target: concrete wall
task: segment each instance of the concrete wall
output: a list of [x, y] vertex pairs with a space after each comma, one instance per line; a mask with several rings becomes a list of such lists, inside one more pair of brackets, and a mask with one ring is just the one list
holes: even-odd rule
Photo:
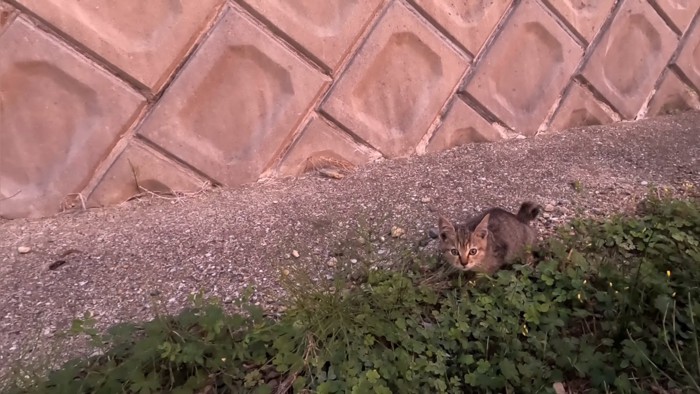
[[267, 177], [297, 175], [317, 165], [359, 165], [382, 157], [391, 158], [442, 150], [460, 144], [528, 136], [573, 127], [641, 118], [675, 110], [700, 107], [697, 93], [700, 88], [700, 0], [233, 0], [89, 0], [0, 0], [0, 215], [8, 218], [49, 215], [76, 203], [76, 198], [90, 207], [120, 203], [138, 192], [136, 181], [151, 191], [193, 192], [208, 182], [234, 186]]

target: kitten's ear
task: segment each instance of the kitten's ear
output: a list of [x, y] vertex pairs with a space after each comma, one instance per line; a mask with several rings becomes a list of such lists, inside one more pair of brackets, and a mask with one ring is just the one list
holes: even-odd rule
[[474, 233], [477, 237], [482, 238], [486, 238], [488, 234], [488, 226], [490, 217], [490, 213], [484, 216], [484, 217], [475, 228]]
[[446, 217], [440, 216], [438, 220], [438, 226], [439, 236], [442, 241], [444, 241], [455, 236], [455, 229], [453, 225]]

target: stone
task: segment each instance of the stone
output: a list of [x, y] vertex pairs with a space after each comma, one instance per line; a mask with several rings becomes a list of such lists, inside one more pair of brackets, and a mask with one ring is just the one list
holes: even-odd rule
[[18, 253], [21, 254], [26, 254], [31, 252], [31, 247], [25, 246], [19, 246], [17, 249]]
[[700, 8], [700, 3], [696, 0], [655, 0], [656, 3], [664, 13], [665, 13], [675, 26], [681, 33], [686, 31], [692, 20]]
[[430, 140], [426, 150], [428, 152], [436, 152], [444, 150], [469, 143], [473, 143], [494, 142], [505, 138], [508, 136], [499, 130], [480, 116], [476, 111], [458, 97], [456, 97], [444, 120], [433, 136]]
[[292, 256], [295, 258], [299, 258], [300, 257], [300, 253], [296, 250], [293, 250], [292, 252]]
[[555, 392], [555, 394], [566, 394], [568, 393], [563, 383], [559, 382], [555, 382], [553, 385], [553, 389]]
[[222, 184], [232, 186], [255, 181], [271, 162], [291, 140], [291, 135], [301, 115], [308, 111], [327, 79], [317, 70], [305, 63], [261, 28], [236, 10], [229, 10], [168, 90], [138, 133]]
[[364, 44], [347, 70], [339, 78], [330, 94], [321, 107], [324, 112], [389, 158], [405, 156], [415, 153], [415, 148], [427, 131], [454, 90], [468, 66], [467, 61], [453, 48], [442, 40], [438, 34], [401, 2], [393, 2], [375, 29]]
[[208, 23], [216, 14], [223, 0], [182, 1], [176, 2], [165, 0], [135, 1], [122, 1], [100, 0], [66, 2], [62, 0], [16, 0], [22, 5], [95, 53], [148, 87], [155, 91], [164, 83], [169, 75], [182, 60], [182, 56], [193, 46], [197, 37], [204, 33]]
[[611, 110], [605, 108], [593, 95], [588, 89], [582, 86], [577, 83], [573, 83], [568, 93], [562, 101], [549, 126], [549, 131], [560, 131], [575, 127], [601, 125], [612, 123], [615, 119], [610, 115]]
[[[138, 194], [146, 192], [145, 190], [137, 188], [136, 179], [141, 188], [145, 188], [149, 192], [160, 194], [195, 192], [202, 189], [204, 182], [172, 161], [150, 148], [136, 141], [131, 141], [110, 167], [105, 175], [88, 198], [88, 204], [93, 207], [106, 206], [123, 202]], [[137, 174], [134, 180], [134, 170]]]
[[616, 15], [611, 26], [597, 44], [583, 69], [582, 74], [609, 103], [626, 119], [633, 119], [638, 113], [678, 44], [678, 40], [676, 36], [646, 0], [626, 0]]
[[78, 193], [89, 181], [99, 163], [107, 156], [121, 133], [128, 128], [145, 100], [139, 95], [113, 76], [96, 67], [83, 57], [21, 17], [14, 20], [0, 37], [0, 46], [3, 54], [0, 58], [0, 71], [2, 131], [0, 135], [0, 215], [7, 218], [26, 217], [39, 217], [59, 212], [61, 199], [72, 193]]
[[414, 0], [415, 4], [447, 31], [453, 38], [473, 55], [478, 53], [512, 3], [510, 0], [488, 1], [465, 1], [423, 0]]
[[472, 79], [468, 82], [465, 89], [468, 93], [516, 132], [528, 136], [535, 134], [564, 89], [582, 57], [583, 51], [543, 7], [533, 0], [524, 0], [518, 7], [501, 33], [486, 55], [475, 65], [476, 69]]
[[548, 0], [551, 5], [589, 44], [598, 32], [603, 23], [610, 14], [615, 3], [615, 0]]
[[292, 146], [277, 170], [282, 175], [298, 176], [314, 168], [325, 160], [330, 162], [337, 161], [338, 165], [346, 163], [355, 167], [380, 158], [381, 154], [355, 142], [352, 137], [333, 126], [326, 120], [315, 115], [309, 122], [299, 138]]
[[655, 94], [649, 103], [647, 116], [654, 116], [674, 113], [679, 111], [683, 111], [695, 109], [700, 109], [700, 101], [696, 92], [683, 83], [681, 80], [673, 71], [668, 70], [663, 80], [657, 89]]
[[693, 84], [697, 90], [700, 90], [700, 23], [696, 23], [687, 34], [682, 45], [682, 47], [675, 61], [676, 65]]
[[405, 230], [403, 228], [396, 226], [392, 226], [391, 230], [391, 234], [392, 238], [398, 238], [404, 235], [405, 234]]
[[439, 230], [436, 228], [430, 228], [428, 231], [428, 236], [432, 239], [437, 239], [439, 236]]
[[320, 2], [315, 0], [243, 0], [260, 18], [267, 21], [308, 51], [310, 55], [331, 70], [336, 70], [339, 64], [370, 19], [382, 4], [381, 0], [348, 1], [344, 0], [328, 0]]

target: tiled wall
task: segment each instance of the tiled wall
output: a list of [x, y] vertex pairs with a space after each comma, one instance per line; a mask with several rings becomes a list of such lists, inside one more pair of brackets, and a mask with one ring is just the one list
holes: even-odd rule
[[195, 1], [157, 0], [1, 0], [0, 5], [0, 215], [8, 218], [49, 215], [77, 202], [93, 207], [121, 202], [137, 193], [137, 182], [148, 189], [194, 192], [207, 182], [234, 186], [267, 177], [300, 174], [312, 163], [362, 164], [373, 160], [432, 152], [468, 142], [483, 142], [656, 115], [664, 112], [700, 107], [700, 0], [199, 0]]

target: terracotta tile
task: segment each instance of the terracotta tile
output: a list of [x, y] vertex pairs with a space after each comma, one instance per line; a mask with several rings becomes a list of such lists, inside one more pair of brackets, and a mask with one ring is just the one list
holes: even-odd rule
[[[48, 215], [58, 211], [60, 201], [66, 194], [79, 192], [89, 180], [98, 164], [109, 152], [118, 136], [127, 129], [144, 99], [112, 76], [95, 67], [86, 59], [66, 48], [22, 18], [17, 18], [0, 37], [3, 54], [0, 58], [0, 122], [2, 129], [0, 138], [0, 216], [11, 217]], [[19, 191], [15, 197], [3, 200]]]
[[454, 1], [434, 0], [412, 0], [416, 5], [429, 15], [453, 37], [457, 40], [469, 51], [474, 55], [480, 50], [484, 43], [491, 34], [501, 18], [513, 1], [507, 0], [493, 0], [489, 1], [483, 0]]
[[105, 206], [120, 203], [142, 192], [137, 186], [134, 175], [134, 171], [140, 186], [154, 193], [175, 192], [191, 192], [198, 191], [204, 183], [182, 169], [176, 164], [167, 160], [150, 149], [132, 141], [127, 147], [111, 166], [99, 184], [89, 197], [88, 202], [90, 206]]
[[582, 36], [590, 43], [612, 10], [615, 0], [545, 0], [550, 3], [552, 7], [570, 23], [578, 33]]
[[674, 24], [681, 32], [685, 31], [700, 8], [700, 3], [696, 0], [655, 0], [658, 5], [662, 10], [671, 20]]
[[223, 184], [236, 185], [256, 180], [286, 139], [319, 92], [326, 79], [322, 74], [296, 57], [259, 27], [234, 10], [229, 10], [222, 20], [165, 94], [140, 131], [142, 135]]
[[208, 19], [212, 16], [218, 6], [223, 0], [174, 1], [164, 0], [131, 1], [96, 0], [84, 1], [42, 0], [16, 0], [21, 4], [42, 18], [147, 86], [155, 89], [161, 85], [173, 69], [182, 61], [182, 57], [193, 43], [195, 36], [204, 29]]
[[614, 120], [607, 112], [599, 101], [585, 88], [575, 82], [567, 95], [562, 102], [550, 124], [548, 131], [559, 131], [574, 127], [600, 125], [612, 123]]
[[342, 162], [348, 162], [353, 165], [358, 166], [379, 158], [381, 155], [366, 148], [354, 142], [352, 138], [340, 130], [336, 129], [322, 119], [315, 117], [308, 125], [301, 136], [295, 143], [279, 166], [279, 174], [284, 175], [299, 176], [306, 170], [309, 159], [324, 158], [336, 159]]
[[651, 101], [650, 100], [647, 116], [654, 116], [673, 113], [678, 111], [682, 111], [694, 109], [700, 109], [700, 102], [696, 93], [682, 82], [674, 73], [669, 71], [664, 78]]
[[678, 44], [677, 37], [648, 3], [643, 0], [626, 0], [615, 17], [612, 24], [594, 50], [583, 70], [584, 77], [627, 119], [634, 118], [647, 98], [658, 78]]
[[448, 45], [430, 28], [400, 2], [394, 2], [362, 48], [347, 71], [342, 75], [322, 108], [329, 115], [340, 122], [388, 157], [395, 157], [411, 154], [437, 115], [468, 66], [467, 61]]
[[527, 135], [534, 135], [570, 78], [581, 58], [583, 51], [550, 15], [535, 1], [525, 0], [518, 7], [498, 39], [478, 64], [473, 78], [467, 84], [466, 91], [515, 131]]
[[683, 46], [675, 62], [685, 75], [694, 85], [696, 89], [700, 90], [700, 23], [696, 23], [692, 29], [684, 40]]
[[426, 150], [428, 152], [435, 152], [470, 143], [494, 142], [508, 137], [502, 133], [490, 123], [483, 119], [475, 110], [458, 98], [455, 98], [454, 102], [447, 114], [442, 124], [436, 131], [429, 143]]
[[361, 1], [341, 0], [327, 0], [323, 1], [311, 0], [242, 0], [247, 4], [324, 63], [330, 69], [335, 69], [343, 56], [353, 43], [369, 20], [383, 2], [383, 0], [365, 0]]

